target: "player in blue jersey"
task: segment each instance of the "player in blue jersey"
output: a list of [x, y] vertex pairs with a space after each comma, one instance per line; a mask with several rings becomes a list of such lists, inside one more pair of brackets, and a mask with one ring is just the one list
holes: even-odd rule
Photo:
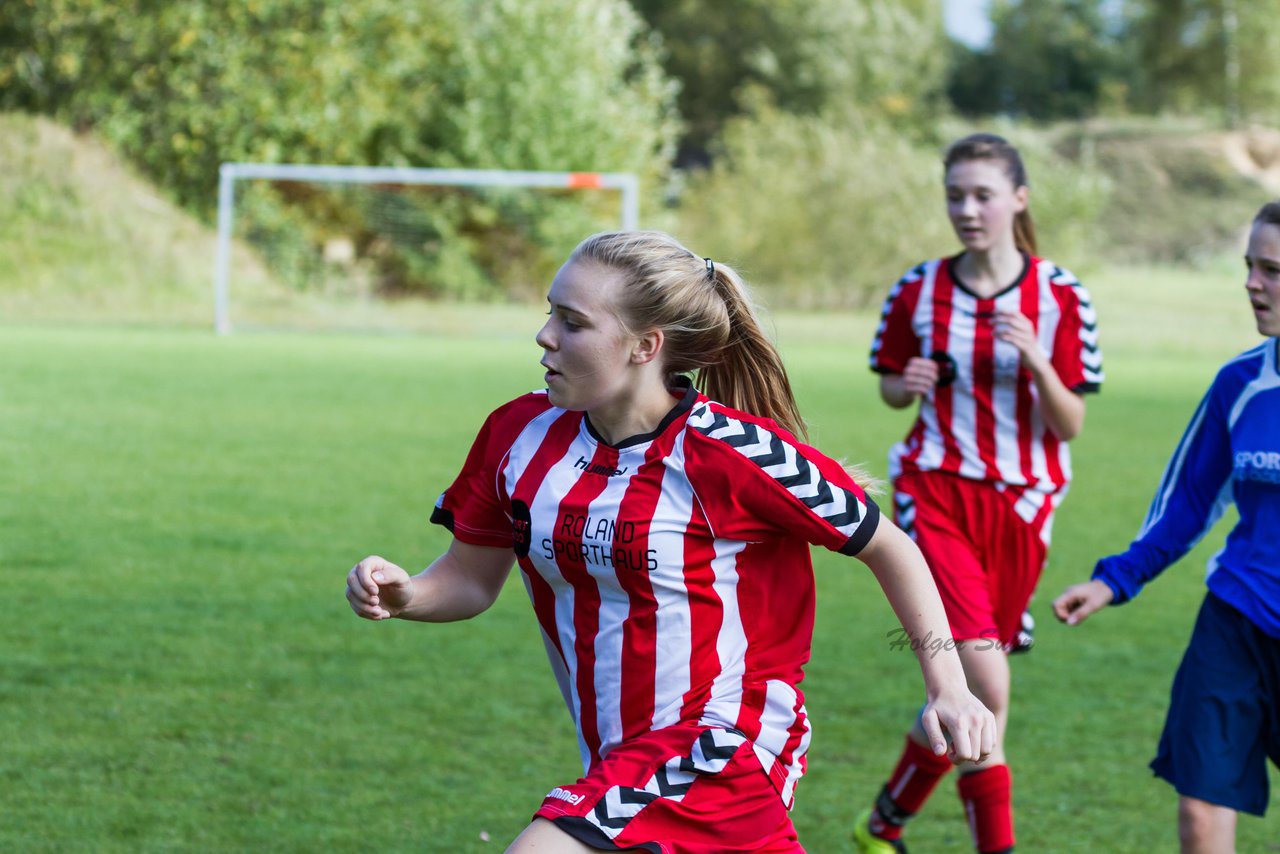
[[1268, 340], [1224, 364], [1196, 411], [1172, 457], [1139, 535], [1125, 552], [1100, 559], [1089, 582], [1070, 586], [1052, 603], [1056, 617], [1075, 626], [1106, 604], [1121, 604], [1133, 598], [1145, 584], [1184, 555], [1218, 519], [1229, 502], [1235, 502], [1240, 519], [1227, 536], [1225, 547], [1209, 560], [1206, 595], [1188, 647], [1174, 680], [1169, 711], [1152, 770], [1179, 792], [1179, 832], [1182, 854], [1233, 852], [1238, 811], [1263, 816], [1269, 799], [1267, 759], [1280, 768], [1280, 201], [1266, 204], [1254, 218], [1245, 259], [1248, 270], [1245, 286], [1258, 330]]

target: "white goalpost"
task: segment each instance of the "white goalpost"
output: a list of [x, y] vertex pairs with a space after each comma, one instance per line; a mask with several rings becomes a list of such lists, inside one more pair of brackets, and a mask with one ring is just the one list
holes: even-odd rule
[[343, 184], [414, 185], [422, 186], [580, 189], [619, 190], [621, 195], [620, 227], [624, 230], [637, 229], [639, 218], [639, 182], [635, 174], [381, 167], [250, 163], [222, 163], [219, 172], [218, 227], [214, 273], [214, 322], [216, 334], [231, 334], [233, 327], [230, 315], [230, 279], [232, 239], [235, 222], [236, 182], [249, 180]]

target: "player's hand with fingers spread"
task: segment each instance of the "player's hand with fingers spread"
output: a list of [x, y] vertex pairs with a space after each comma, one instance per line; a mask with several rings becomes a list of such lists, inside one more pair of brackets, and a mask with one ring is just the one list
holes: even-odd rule
[[926, 396], [932, 392], [939, 380], [939, 365], [932, 359], [917, 356], [910, 359], [906, 364], [902, 373], [903, 383], [903, 390], [915, 396]]
[[1112, 602], [1114, 595], [1113, 590], [1103, 581], [1095, 580], [1070, 586], [1052, 603], [1054, 614], [1059, 620], [1070, 625], [1077, 625], [1094, 613]]
[[951, 694], [940, 695], [927, 703], [921, 713], [920, 722], [931, 747], [936, 756], [948, 753], [954, 761], [982, 762], [995, 748], [997, 732], [996, 717], [968, 690]]
[[372, 620], [385, 620], [396, 616], [410, 603], [413, 593], [412, 579], [406, 571], [397, 565], [377, 556], [370, 556], [356, 564], [347, 575], [346, 596], [352, 609], [358, 616]]

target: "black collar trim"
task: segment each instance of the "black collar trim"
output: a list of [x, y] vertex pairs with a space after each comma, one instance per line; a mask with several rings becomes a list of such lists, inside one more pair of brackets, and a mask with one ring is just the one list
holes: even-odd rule
[[689, 377], [677, 374], [668, 388], [674, 393], [684, 392], [680, 399], [652, 432], [633, 436], [614, 444], [605, 441], [596, 431], [590, 421], [589, 416], [584, 413], [584, 424], [590, 436], [600, 444], [620, 450], [629, 447], [650, 442], [657, 438], [676, 420], [691, 410], [699, 394]]
[[996, 299], [1020, 286], [1024, 280], [1030, 268], [1030, 256], [1023, 252], [1019, 252], [1023, 259], [1023, 265], [1021, 271], [1013, 282], [989, 297], [982, 297], [972, 290], [959, 276], [956, 268], [960, 258], [964, 256], [966, 252], [962, 252], [946, 260], [950, 278], [956, 287], [977, 299]]

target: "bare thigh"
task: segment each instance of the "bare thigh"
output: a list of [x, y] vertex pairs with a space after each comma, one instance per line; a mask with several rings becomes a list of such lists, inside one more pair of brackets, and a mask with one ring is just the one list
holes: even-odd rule
[[506, 854], [581, 854], [601, 851], [582, 843], [560, 829], [551, 821], [541, 818], [536, 818], [511, 844], [506, 850]]

